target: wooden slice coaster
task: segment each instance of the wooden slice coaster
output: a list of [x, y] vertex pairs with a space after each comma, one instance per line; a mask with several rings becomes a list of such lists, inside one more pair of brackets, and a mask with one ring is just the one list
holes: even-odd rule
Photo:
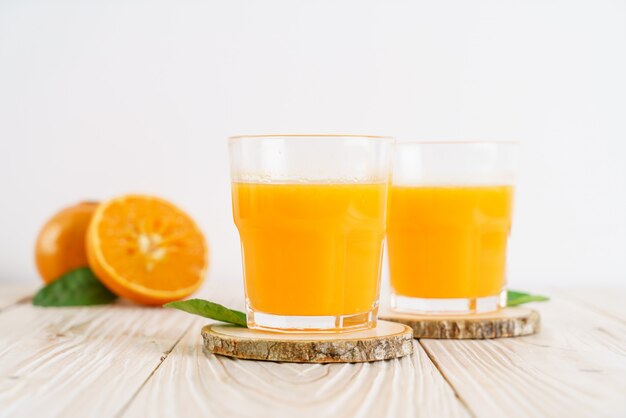
[[298, 334], [265, 332], [223, 324], [214, 324], [203, 327], [202, 332], [205, 348], [211, 353], [243, 359], [305, 363], [337, 363], [368, 362], [396, 358], [412, 354], [413, 350], [413, 332], [408, 326], [392, 322], [378, 321], [377, 327], [367, 330], [342, 333], [304, 333]]
[[540, 330], [540, 316], [537, 311], [522, 307], [506, 308], [496, 312], [466, 315], [433, 315], [397, 313], [389, 311], [380, 314], [380, 319], [397, 322], [411, 327], [415, 338], [450, 339], [486, 339], [521, 336], [533, 334]]

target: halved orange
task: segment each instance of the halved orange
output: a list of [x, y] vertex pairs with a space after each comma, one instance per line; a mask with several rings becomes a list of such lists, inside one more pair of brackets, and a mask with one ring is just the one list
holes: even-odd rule
[[86, 242], [89, 264], [96, 276], [109, 288], [118, 295], [139, 303], [155, 305], [185, 298], [194, 292], [201, 284], [205, 276], [208, 265], [208, 248], [202, 232], [188, 215], [174, 205], [160, 198], [140, 195], [126, 195], [102, 203], [96, 211], [89, 226]]

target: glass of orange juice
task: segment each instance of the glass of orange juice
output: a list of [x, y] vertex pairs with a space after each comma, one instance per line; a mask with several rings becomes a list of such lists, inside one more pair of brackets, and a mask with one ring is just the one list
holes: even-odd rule
[[512, 142], [421, 142], [399, 143], [395, 145], [387, 237], [393, 309], [404, 312], [429, 313], [470, 313], [494, 311], [506, 305], [506, 263], [507, 243], [511, 226], [514, 186], [516, 143]]
[[233, 215], [241, 240], [248, 327], [282, 332], [325, 331], [331, 332], [363, 329], [375, 326], [377, 317], [382, 250], [386, 229], [387, 196], [391, 162], [392, 140], [387, 137], [339, 135], [232, 136], [229, 141], [231, 167]]

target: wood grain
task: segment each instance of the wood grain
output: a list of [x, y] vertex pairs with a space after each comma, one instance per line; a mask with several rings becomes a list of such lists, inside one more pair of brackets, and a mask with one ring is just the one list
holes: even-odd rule
[[28, 298], [34, 294], [37, 289], [37, 285], [7, 284], [2, 284], [0, 287], [0, 311], [8, 307]]
[[[121, 304], [117, 306], [85, 308], [35, 308], [26, 303], [14, 303], [23, 296], [5, 298], [10, 307], [0, 313], [0, 417], [76, 416], [173, 417], [180, 416], [289, 417], [350, 416], [363, 417], [551, 417], [626, 416], [626, 324], [620, 321], [620, 301], [626, 298], [624, 292], [587, 292], [586, 303], [579, 302], [569, 291], [563, 298], [552, 291], [553, 301], [532, 306], [542, 314], [542, 330], [538, 335], [500, 340], [421, 340], [414, 342], [414, 355], [398, 359], [373, 363], [343, 364], [293, 364], [239, 360], [208, 354], [203, 350], [199, 330], [209, 321], [179, 312]], [[199, 296], [238, 308], [243, 304], [241, 287], [212, 282]], [[0, 296], [8, 294], [1, 285]]]
[[612, 317], [622, 322], [626, 323], [626, 289], [612, 289], [608, 288], [602, 289], [593, 288], [589, 289], [575, 288], [577, 289], [563, 289], [555, 290], [568, 298], [573, 300], [577, 303], [581, 304], [599, 312]]
[[514, 337], [533, 334], [539, 331], [540, 323], [540, 317], [537, 311], [522, 307], [517, 308], [506, 308], [497, 312], [468, 315], [424, 315], [396, 313], [391, 311], [381, 313], [381, 319], [402, 323], [412, 328], [415, 338], [454, 339], [485, 339], [509, 337]]
[[189, 316], [179, 312], [155, 308], [144, 308], [128, 305], [82, 308], [38, 308], [25, 303], [0, 314], [0, 417], [15, 417], [62, 416], [67, 417], [114, 416], [134, 394], [193, 322]]
[[413, 352], [412, 340], [413, 332], [408, 326], [394, 322], [378, 321], [376, 328], [361, 331], [344, 333], [317, 333], [296, 334], [272, 333], [224, 324], [214, 324], [203, 327], [202, 334], [205, 348], [211, 353], [242, 359], [302, 363], [344, 363], [378, 361], [406, 356]]
[[414, 353], [404, 358], [371, 363], [341, 364], [312, 364], [278, 363], [233, 359], [206, 353], [202, 348], [202, 341], [199, 330], [207, 322], [200, 318], [141, 390], [125, 412], [124, 417], [148, 416], [153, 417], [194, 416], [217, 417], [301, 417], [469, 417], [469, 414], [431, 362], [421, 347], [414, 342]]
[[589, 417], [593, 416], [612, 417], [626, 417], [626, 327], [617, 321], [556, 295], [549, 303], [535, 304], [534, 308], [540, 310], [543, 322], [543, 330], [538, 334], [520, 338], [479, 341], [430, 340], [424, 339], [420, 342], [461, 397], [477, 417]]

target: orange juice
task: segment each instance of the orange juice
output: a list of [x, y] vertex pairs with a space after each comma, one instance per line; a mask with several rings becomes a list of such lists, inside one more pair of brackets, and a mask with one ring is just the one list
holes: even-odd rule
[[277, 315], [300, 316], [334, 316], [370, 312], [377, 304], [382, 245], [385, 233], [385, 220], [387, 185], [383, 183], [371, 184], [315, 184], [311, 183], [283, 184], [235, 182], [232, 187], [234, 220], [239, 230], [242, 246], [246, 293], [249, 305], [255, 311]]
[[507, 240], [511, 225], [513, 186], [437, 186], [429, 187], [407, 186], [392, 186], [390, 193], [388, 244], [391, 284], [395, 294], [417, 298], [477, 298], [497, 295], [504, 289]]

